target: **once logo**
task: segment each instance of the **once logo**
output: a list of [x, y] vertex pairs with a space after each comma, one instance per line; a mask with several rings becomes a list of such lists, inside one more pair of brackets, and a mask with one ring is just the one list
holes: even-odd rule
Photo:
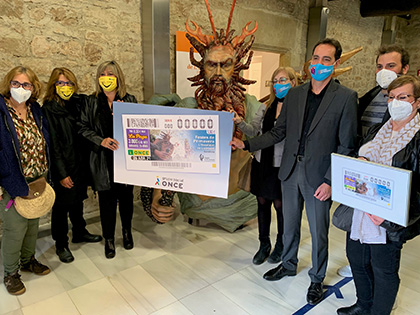
[[161, 185], [166, 188], [170, 188], [181, 189], [182, 191], [183, 187], [183, 183], [181, 182], [175, 182], [163, 180]]

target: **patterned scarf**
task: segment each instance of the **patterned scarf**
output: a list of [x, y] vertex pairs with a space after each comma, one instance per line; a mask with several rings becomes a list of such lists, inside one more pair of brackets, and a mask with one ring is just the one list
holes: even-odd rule
[[420, 128], [420, 115], [418, 114], [409, 122], [398, 132], [392, 138], [392, 126], [391, 119], [386, 122], [379, 131], [374, 138], [371, 143], [370, 147], [366, 153], [366, 157], [371, 161], [381, 164], [388, 165], [392, 165], [392, 159], [394, 155], [402, 149], [409, 143]]

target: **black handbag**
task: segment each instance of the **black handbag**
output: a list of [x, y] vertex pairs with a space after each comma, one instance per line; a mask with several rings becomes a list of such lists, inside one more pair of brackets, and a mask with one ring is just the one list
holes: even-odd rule
[[332, 219], [332, 224], [336, 227], [344, 231], [349, 232], [351, 231], [352, 220], [354, 209], [354, 208], [348, 206], [343, 204], [340, 204], [336, 209], [333, 214]]

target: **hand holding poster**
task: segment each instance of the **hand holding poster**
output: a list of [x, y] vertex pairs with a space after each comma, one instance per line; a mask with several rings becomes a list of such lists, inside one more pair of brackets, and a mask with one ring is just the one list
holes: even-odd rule
[[379, 164], [332, 153], [332, 199], [336, 201], [374, 215], [403, 226], [407, 226], [411, 186], [411, 178], [412, 172], [399, 168]]
[[227, 197], [231, 149], [229, 145], [233, 129], [232, 114], [224, 112], [162, 106], [114, 102], [114, 138], [123, 145], [115, 153], [114, 164], [114, 180], [119, 182], [155, 188], [186, 192], [218, 197]]

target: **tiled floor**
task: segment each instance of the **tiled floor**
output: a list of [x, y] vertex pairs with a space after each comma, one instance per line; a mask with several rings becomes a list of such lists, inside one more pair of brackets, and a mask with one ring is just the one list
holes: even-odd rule
[[[0, 314], [46, 315], [51, 314], [114, 314], [201, 314], [294, 314], [334, 314], [338, 307], [350, 305], [355, 301], [354, 285], [352, 281], [341, 287], [342, 300], [333, 293], [313, 309], [306, 308], [305, 294], [310, 281], [306, 273], [310, 267], [310, 238], [306, 221], [303, 222], [298, 275], [275, 282], [264, 281], [262, 274], [274, 266], [267, 263], [255, 267], [250, 261], [258, 246], [256, 220], [252, 221], [243, 229], [231, 234], [211, 224], [189, 225], [181, 214], [173, 222], [163, 225], [156, 225], [143, 215], [140, 205], [136, 202], [134, 225], [135, 248], [129, 251], [123, 250], [121, 238], [117, 237], [117, 256], [112, 260], [105, 259], [103, 243], [89, 244], [71, 244], [70, 247], [76, 259], [70, 264], [62, 264], [55, 254], [54, 244], [50, 236], [39, 239], [37, 245], [37, 255], [39, 260], [51, 267], [52, 273], [42, 277], [23, 272], [22, 277], [28, 291], [17, 298], [8, 294], [4, 286], [0, 284]], [[420, 277], [418, 272], [420, 257], [420, 238], [407, 243], [403, 251], [400, 276], [402, 280], [398, 298], [398, 306], [392, 314], [418, 314], [420, 305]], [[335, 285], [344, 279], [336, 274], [336, 270], [345, 264], [344, 233], [332, 227], [330, 231], [330, 260], [325, 284]], [[100, 222], [88, 226], [91, 232], [100, 234]], [[275, 239], [275, 228], [273, 224], [271, 239]]]

